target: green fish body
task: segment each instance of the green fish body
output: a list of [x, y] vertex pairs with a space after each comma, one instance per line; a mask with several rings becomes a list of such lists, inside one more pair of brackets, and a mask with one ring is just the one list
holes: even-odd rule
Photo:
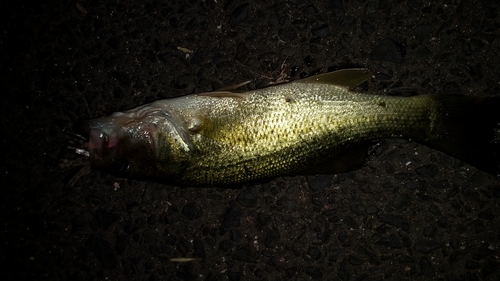
[[[485, 101], [470, 97], [451, 95], [424, 95], [412, 97], [400, 97], [376, 95], [353, 92], [349, 89], [367, 80], [372, 75], [364, 69], [349, 69], [319, 75], [288, 83], [242, 93], [229, 90], [224, 90], [157, 101], [134, 109], [91, 120], [85, 123], [85, 131], [91, 138], [83, 147], [89, 151], [92, 166], [128, 177], [146, 179], [187, 186], [227, 186], [267, 179], [283, 175], [341, 172], [355, 168], [366, 155], [357, 153], [373, 140], [396, 137], [413, 139], [475, 164], [494, 174], [498, 171], [498, 157], [498, 145], [494, 143], [485, 148], [468, 152], [460, 151], [480, 142], [494, 141], [494, 131], [500, 119], [494, 111], [494, 106], [500, 104], [496, 98]], [[472, 130], [484, 130], [484, 139], [470, 141], [462, 126], [470, 126]], [[492, 130], [476, 128], [475, 122], [483, 122]], [[479, 113], [478, 117], [466, 119], [467, 113]]]

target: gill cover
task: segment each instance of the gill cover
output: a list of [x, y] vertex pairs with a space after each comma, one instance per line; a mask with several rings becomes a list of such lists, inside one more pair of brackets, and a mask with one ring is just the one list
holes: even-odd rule
[[157, 151], [157, 171], [160, 177], [167, 177], [173, 179], [181, 177], [183, 173], [189, 164], [190, 156], [195, 152], [195, 148], [190, 138], [190, 135], [184, 127], [176, 118], [164, 112], [159, 111], [159, 114], [163, 115], [166, 119], [162, 127], [158, 132]]

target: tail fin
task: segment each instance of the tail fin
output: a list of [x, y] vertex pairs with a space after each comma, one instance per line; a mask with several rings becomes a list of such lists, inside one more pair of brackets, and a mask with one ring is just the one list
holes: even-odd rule
[[500, 177], [500, 97], [484, 98], [478, 98], [466, 96], [452, 95], [429, 95], [433, 100], [437, 102], [438, 108], [436, 120], [429, 138], [424, 142], [428, 145], [444, 152], [476, 167], [495, 176]]

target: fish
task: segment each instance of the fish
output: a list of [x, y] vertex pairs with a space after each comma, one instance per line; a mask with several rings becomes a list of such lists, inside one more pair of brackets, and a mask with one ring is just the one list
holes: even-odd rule
[[243, 84], [214, 91], [155, 101], [129, 110], [82, 122], [77, 127], [86, 140], [79, 149], [87, 156], [93, 169], [104, 170], [116, 176], [151, 181], [180, 186], [201, 187], [224, 187], [269, 180], [280, 176], [341, 173], [361, 168], [366, 162], [368, 149], [376, 141], [389, 138], [406, 138], [442, 151], [497, 177], [500, 172], [500, 97], [476, 97], [452, 94], [427, 94], [404, 97], [358, 92], [353, 90], [374, 75], [363, 67], [325, 73], [290, 82], [244, 92], [237, 88]]

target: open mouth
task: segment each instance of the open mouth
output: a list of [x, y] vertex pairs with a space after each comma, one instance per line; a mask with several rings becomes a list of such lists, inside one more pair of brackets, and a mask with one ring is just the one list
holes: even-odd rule
[[87, 156], [90, 160], [91, 166], [95, 168], [103, 168], [131, 157], [144, 157], [144, 155], [156, 156], [157, 151], [158, 125], [146, 118], [142, 118], [138, 119], [125, 116], [114, 116], [94, 119], [89, 120], [78, 123], [75, 129], [80, 132], [85, 139], [81, 144], [79, 151], [74, 150], [79, 154]]
[[117, 138], [114, 133], [110, 134], [104, 132], [109, 130], [105, 129], [115, 125], [109, 120], [102, 118], [79, 122], [75, 126], [75, 130], [79, 132], [86, 138], [85, 142], [81, 144], [81, 151], [75, 151], [79, 154], [84, 155], [90, 158], [92, 163], [96, 163], [93, 161], [99, 161], [113, 153], [117, 144]]
[[82, 146], [88, 153], [92, 163], [96, 165], [101, 161], [105, 159], [112, 158], [115, 156], [117, 144], [117, 140], [116, 136], [112, 135], [110, 136], [99, 129], [92, 129], [89, 133], [89, 137], [87, 142]]
[[83, 146], [89, 153], [92, 158], [97, 159], [102, 159], [102, 158], [104, 154], [104, 150], [108, 147], [109, 142], [109, 138], [105, 133], [100, 130], [96, 129], [92, 129], [94, 130], [90, 130], [88, 142], [84, 143]]

